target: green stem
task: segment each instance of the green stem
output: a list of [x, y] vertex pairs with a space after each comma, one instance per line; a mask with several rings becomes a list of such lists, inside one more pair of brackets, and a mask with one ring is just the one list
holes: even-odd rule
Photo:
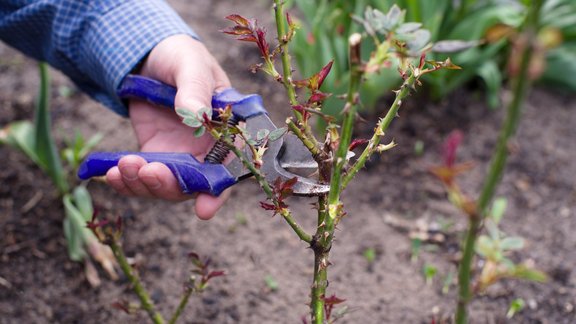
[[190, 288], [185, 290], [185, 292], [181, 299], [179, 304], [175, 312], [169, 321], [169, 324], [175, 324], [186, 306], [192, 293], [194, 292], [194, 288]]
[[486, 215], [485, 210], [495, 194], [496, 187], [500, 183], [505, 167], [508, 154], [508, 146], [510, 138], [514, 135], [521, 115], [522, 108], [530, 83], [529, 69], [532, 56], [532, 44], [530, 44], [538, 25], [538, 17], [543, 0], [536, 0], [532, 6], [525, 26], [526, 30], [528, 43], [522, 54], [519, 73], [513, 80], [514, 92], [513, 101], [509, 104], [505, 121], [502, 127], [497, 145], [493, 154], [492, 161], [477, 204], [475, 214], [471, 215], [459, 270], [459, 296], [456, 314], [456, 324], [463, 324], [468, 322], [467, 307], [472, 295], [470, 283], [471, 269], [476, 239], [481, 227], [482, 221]]
[[328, 252], [323, 252], [315, 250], [314, 253], [314, 279], [312, 287], [311, 312], [311, 322], [315, 324], [324, 324], [324, 310], [326, 290], [328, 284], [327, 273]]
[[366, 147], [354, 164], [348, 171], [344, 177], [341, 185], [345, 188], [352, 179], [366, 163], [369, 158], [375, 151], [379, 144], [382, 137], [390, 125], [392, 121], [397, 115], [403, 99], [409, 95], [411, 89], [416, 82], [417, 76], [412, 72], [402, 85], [400, 90], [396, 92], [396, 97], [390, 108], [384, 118], [380, 119], [376, 128], [376, 130]]
[[158, 324], [163, 324], [164, 320], [161, 314], [156, 311], [153, 303], [147, 292], [143, 286], [137, 274], [133, 270], [129, 264], [125, 255], [121, 247], [116, 241], [112, 240], [112, 241], [109, 245], [113, 252], [122, 270], [126, 276], [133, 287], [134, 291], [140, 300], [141, 302], [141, 306], [148, 314], [153, 323]]
[[[286, 29], [283, 6], [283, 0], [274, 0], [275, 20], [280, 51], [283, 72], [282, 81], [288, 95], [290, 103], [293, 106], [299, 105], [297, 98], [296, 91], [292, 77], [292, 69], [288, 46], [289, 41]], [[313, 156], [318, 157], [318, 155], [320, 144], [314, 135], [311, 128], [304, 119], [302, 114], [293, 108], [293, 112], [302, 128], [303, 138], [305, 138], [307, 143], [312, 143], [313, 145], [307, 145], [307, 147], [313, 155]]]
[[[289, 99], [292, 106], [298, 105], [296, 93], [294, 85], [292, 81], [292, 70], [289, 52], [287, 48], [286, 30], [284, 20], [283, 0], [274, 0], [275, 19], [277, 30], [277, 35], [280, 48], [283, 71], [283, 75], [282, 82], [288, 94]], [[302, 120], [302, 116], [299, 112], [295, 111], [300, 122]]]
[[324, 320], [324, 309], [326, 290], [328, 282], [327, 268], [330, 248], [326, 248], [319, 244], [319, 238], [329, 235], [331, 233], [326, 232], [325, 219], [328, 218], [327, 205], [327, 195], [321, 195], [318, 199], [318, 226], [314, 241], [311, 245], [314, 252], [314, 274], [311, 292], [311, 301], [310, 305], [311, 309], [311, 322], [317, 324], [322, 324]]
[[298, 125], [296, 125], [292, 119], [293, 118], [289, 118], [285, 121], [288, 127], [300, 140], [304, 145], [311, 153], [316, 160], [323, 154], [317, 144], [311, 140], [301, 129]]
[[342, 189], [342, 171], [347, 162], [347, 155], [352, 136], [352, 134], [356, 113], [359, 89], [363, 72], [361, 68], [361, 58], [360, 54], [361, 36], [358, 34], [352, 34], [349, 39], [350, 57], [350, 81], [347, 96], [346, 105], [344, 109], [345, 114], [340, 135], [338, 148], [334, 157], [332, 173], [330, 181], [330, 190], [328, 196], [328, 216], [325, 220], [327, 231], [332, 232], [339, 208], [340, 200], [340, 196]]
[[233, 142], [228, 139], [222, 138], [234, 154], [240, 159], [243, 164], [253, 175], [267, 196], [274, 204], [280, 211], [280, 213], [286, 221], [291, 227], [301, 240], [307, 243], [311, 243], [313, 237], [305, 231], [296, 221], [293, 217], [289, 209], [285, 208], [279, 208], [279, 204], [274, 195], [273, 190], [268, 182], [259, 170], [251, 163], [245, 159], [240, 149], [235, 146]]
[[280, 213], [286, 221], [291, 227], [300, 239], [305, 242], [309, 244], [312, 242], [312, 236], [305, 231], [295, 220], [292, 216], [290, 211], [287, 209], [282, 209]]
[[[360, 34], [354, 34], [349, 38], [350, 58], [350, 82], [345, 109], [345, 114], [339, 140], [339, 145], [336, 152], [332, 166], [332, 171], [330, 177], [330, 190], [328, 194], [319, 196], [318, 203], [318, 227], [311, 244], [314, 254], [314, 275], [311, 293], [311, 323], [320, 324], [324, 322], [324, 310], [326, 290], [328, 283], [328, 277], [327, 268], [329, 264], [329, 252], [331, 248], [334, 235], [334, 229], [341, 212], [340, 204], [341, 184], [341, 177], [342, 171], [347, 161], [348, 148], [351, 141], [353, 126], [356, 114], [359, 87], [363, 73], [361, 66], [360, 48], [361, 38]], [[324, 174], [321, 169], [320, 174]]]

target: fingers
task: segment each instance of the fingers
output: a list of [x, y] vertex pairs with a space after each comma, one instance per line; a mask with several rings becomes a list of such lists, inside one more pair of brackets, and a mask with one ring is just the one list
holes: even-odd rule
[[166, 165], [159, 163], [147, 163], [143, 158], [133, 155], [123, 157], [119, 162], [118, 166], [109, 170], [106, 176], [108, 183], [118, 192], [125, 195], [155, 198], [159, 198], [174, 201], [180, 201], [193, 198], [182, 193], [177, 181]]
[[207, 51], [201, 44], [202, 48], [197, 51], [204, 52], [203, 60], [194, 64], [191, 64], [185, 69], [180, 70], [176, 79], [176, 84], [178, 91], [175, 100], [176, 107], [182, 107], [196, 110], [205, 107], [211, 107], [211, 102], [213, 94], [231, 86], [230, 81], [227, 75], [213, 57]]
[[151, 197], [152, 195], [146, 186], [141, 180], [138, 175], [140, 168], [147, 163], [144, 159], [138, 156], [131, 155], [121, 158], [117, 167], [110, 169], [107, 173], [106, 177], [109, 184], [120, 193], [129, 195], [133, 195], [145, 197]]
[[[123, 157], [119, 162], [118, 166], [109, 170], [106, 176], [108, 183], [118, 192], [125, 195], [155, 198], [159, 198], [172, 201], [181, 201], [193, 198], [195, 196], [183, 194], [179, 185], [176, 179], [166, 165], [157, 162], [147, 163], [143, 158], [133, 155]], [[196, 214], [198, 218], [205, 220], [212, 218], [228, 198], [230, 194], [229, 189], [222, 193], [218, 198], [207, 194], [198, 194], [195, 207]]]
[[219, 197], [215, 197], [207, 194], [202, 194], [198, 195], [195, 206], [195, 210], [197, 217], [203, 220], [211, 219], [222, 206], [230, 195], [230, 189], [226, 189]]

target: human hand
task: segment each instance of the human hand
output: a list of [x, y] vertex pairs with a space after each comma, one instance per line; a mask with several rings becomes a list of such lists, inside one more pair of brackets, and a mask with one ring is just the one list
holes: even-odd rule
[[[210, 107], [213, 93], [229, 87], [230, 83], [225, 73], [202, 43], [186, 35], [175, 35], [165, 39], [152, 50], [142, 66], [140, 74], [177, 87], [175, 106], [196, 111], [203, 107]], [[199, 138], [194, 137], [193, 132], [188, 126], [184, 125], [174, 111], [160, 108], [141, 100], [131, 100], [129, 104], [131, 122], [142, 152], [182, 152], [191, 153], [201, 162], [215, 142], [208, 133]], [[174, 201], [182, 201], [194, 197], [182, 193], [177, 181], [166, 165], [156, 162], [148, 163], [141, 157], [133, 155], [123, 157], [119, 162], [117, 167], [110, 169], [106, 175], [107, 182], [119, 193], [132, 196], [151, 197]], [[217, 197], [206, 194], [197, 195], [195, 206], [196, 215], [202, 219], [210, 219], [222, 205], [229, 195], [229, 189]]]

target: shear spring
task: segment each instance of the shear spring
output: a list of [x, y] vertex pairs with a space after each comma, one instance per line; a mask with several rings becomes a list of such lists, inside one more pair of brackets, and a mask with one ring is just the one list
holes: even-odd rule
[[[205, 163], [216, 164], [221, 164], [230, 152], [230, 149], [226, 143], [222, 140], [218, 140], [204, 159]], [[230, 128], [237, 126], [239, 122], [234, 115], [228, 119], [227, 124]], [[236, 141], [235, 140], [236, 134], [232, 134], [231, 137], [232, 142]]]

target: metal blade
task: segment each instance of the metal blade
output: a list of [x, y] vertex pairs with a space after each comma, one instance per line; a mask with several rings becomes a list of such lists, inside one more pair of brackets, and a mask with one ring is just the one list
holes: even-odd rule
[[317, 163], [313, 158], [310, 152], [303, 144], [293, 133], [288, 133], [283, 137], [284, 141], [283, 150], [281, 151], [279, 159], [280, 166], [284, 168], [305, 169], [317, 169], [318, 167]]

